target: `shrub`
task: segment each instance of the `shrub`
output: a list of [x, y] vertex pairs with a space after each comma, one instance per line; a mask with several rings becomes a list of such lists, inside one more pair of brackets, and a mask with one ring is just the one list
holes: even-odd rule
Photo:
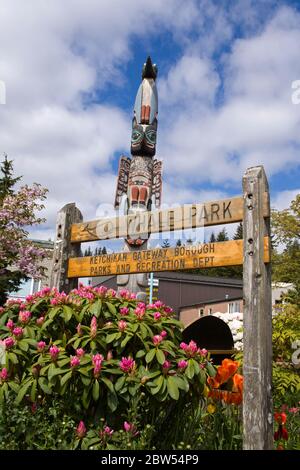
[[[123, 443], [124, 431], [127, 441], [128, 435], [124, 429], [124, 421], [129, 422], [140, 436], [141, 446], [149, 444], [154, 434], [159, 432], [158, 416], [162, 425], [169, 421], [176, 408], [199, 401], [208, 375], [215, 376], [215, 370], [207, 358], [207, 350], [201, 350], [193, 341], [188, 345], [181, 343], [181, 324], [174, 318], [171, 308], [158, 301], [149, 306], [136, 300], [135, 296], [124, 290], [117, 295], [115, 291], [103, 287], [95, 288], [81, 286], [68, 295], [47, 288], [32, 296], [27, 297], [26, 302], [10, 301], [1, 309], [0, 326], [0, 337], [5, 350], [5, 363], [0, 373], [0, 399], [8, 414], [14, 406], [22, 422], [28, 415], [28, 409], [42, 415], [49, 410], [57, 408], [60, 414], [67, 413], [69, 423], [84, 421], [87, 431], [82, 438], [70, 439], [61, 438], [61, 445], [87, 448], [92, 445], [101, 448], [106, 447], [111, 439]], [[39, 436], [28, 439], [28, 433], [22, 430], [29, 448], [41, 448], [45, 443]], [[113, 438], [103, 431], [106, 427], [117, 431]], [[60, 448], [57, 441], [46, 444], [51, 448]], [[104, 427], [99, 430], [100, 419]]]

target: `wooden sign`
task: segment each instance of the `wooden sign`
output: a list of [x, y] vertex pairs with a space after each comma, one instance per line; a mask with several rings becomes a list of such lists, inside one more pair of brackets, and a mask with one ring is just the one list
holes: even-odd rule
[[[73, 258], [69, 258], [68, 271], [68, 278], [104, 276], [105, 275], [142, 273], [164, 271], [172, 271], [188, 269], [239, 265], [243, 264], [243, 239], [223, 242], [201, 244], [196, 246], [184, 246], [172, 248], [161, 248], [141, 251], [129, 252], [121, 252], [96, 256]], [[264, 241], [265, 253], [265, 262], [269, 262], [269, 239], [267, 236]]]
[[[163, 210], [149, 212], [147, 211], [129, 215], [96, 220], [80, 223], [73, 224], [71, 228], [71, 243], [120, 238], [134, 237], [139, 236], [148, 239], [150, 234], [209, 226], [239, 222], [243, 220], [243, 197], [236, 197], [234, 198], [196, 204], [191, 204]], [[269, 198], [267, 192], [264, 196], [264, 218], [269, 216], [267, 199]]]

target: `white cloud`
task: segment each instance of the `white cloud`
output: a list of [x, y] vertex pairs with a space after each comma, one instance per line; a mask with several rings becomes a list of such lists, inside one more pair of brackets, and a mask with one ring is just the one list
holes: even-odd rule
[[[300, 69], [298, 45], [300, 41], [300, 15], [291, 8], [271, 9], [270, 18], [264, 26], [259, 15], [260, 8], [271, 3], [248, 0], [236, 1], [230, 11], [224, 2], [181, 0], [88, 0], [84, 2], [74, 0], [43, 2], [35, 0], [0, 0], [1, 17], [0, 42], [0, 79], [6, 82], [7, 104], [0, 107], [0, 152], [7, 152], [15, 161], [16, 173], [24, 175], [24, 182], [38, 181], [50, 189], [45, 214], [48, 220], [45, 230], [46, 239], [54, 226], [57, 210], [68, 202], [76, 202], [86, 219], [94, 218], [100, 203], [113, 203], [116, 180], [112, 167], [112, 159], [115, 153], [129, 150], [130, 116], [120, 109], [104, 102], [107, 83], [120, 88], [120, 93], [125, 93], [126, 79], [123, 71], [133, 56], [133, 42], [140, 41], [151, 51], [153, 37], [163, 32], [171, 33], [180, 44], [174, 54], [179, 59], [169, 67], [164, 75], [159, 75], [158, 85], [160, 103], [158, 157], [164, 160], [163, 201], [168, 204], [190, 202], [226, 197], [229, 192], [241, 193], [241, 177], [247, 166], [264, 164], [269, 176], [299, 163], [300, 139], [299, 135], [300, 107], [291, 103], [291, 82], [300, 78]], [[233, 39], [237, 23], [246, 28], [246, 38]], [[84, 100], [87, 95], [97, 98], [97, 104], [87, 107]], [[207, 192], [196, 189], [203, 183], [212, 183], [212, 189]], [[227, 49], [217, 63], [214, 53], [221, 51], [225, 44]]]

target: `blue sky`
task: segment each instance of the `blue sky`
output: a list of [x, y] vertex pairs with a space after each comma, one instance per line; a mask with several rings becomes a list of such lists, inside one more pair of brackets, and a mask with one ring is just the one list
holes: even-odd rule
[[273, 207], [283, 209], [300, 189], [300, 105], [292, 104], [292, 82], [300, 79], [300, 1], [248, 0], [225, 1], [199, 0], [55, 0], [48, 2], [36, 0], [0, 0], [1, 23], [0, 34], [0, 79], [6, 83], [6, 105], [0, 105], [0, 153], [6, 152], [14, 160], [16, 171], [26, 183], [39, 182], [50, 189], [46, 209], [47, 223], [34, 232], [34, 236], [46, 239], [53, 236], [56, 213], [65, 203], [76, 201], [86, 220], [112, 212], [119, 156], [123, 153], [129, 155], [130, 128], [135, 95], [140, 82], [142, 64], [149, 53], [158, 66], [159, 120], [157, 157], [163, 159], [163, 204], [168, 205], [202, 201], [241, 194], [241, 177], [248, 166], [263, 164], [269, 177]]

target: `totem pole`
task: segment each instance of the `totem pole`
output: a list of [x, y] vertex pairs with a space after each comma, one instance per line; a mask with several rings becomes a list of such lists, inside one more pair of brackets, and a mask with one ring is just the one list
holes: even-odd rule
[[[158, 111], [158, 100], [156, 84], [157, 68], [149, 56], [142, 70], [142, 82], [137, 93], [134, 108], [134, 114], [132, 123], [131, 146], [131, 158], [123, 156], [120, 159], [115, 204], [115, 209], [123, 210], [125, 214], [141, 214], [146, 211], [150, 211], [152, 207], [160, 208], [162, 180], [161, 176], [162, 162], [153, 158], [156, 152], [157, 117]], [[122, 275], [117, 276], [117, 283], [119, 288], [126, 288], [135, 293], [140, 300], [146, 300], [145, 290], [148, 284], [147, 274], [141, 273], [140, 274]], [[129, 235], [125, 240], [124, 251], [137, 251], [147, 248], [149, 233], [142, 236], [136, 237]]]

